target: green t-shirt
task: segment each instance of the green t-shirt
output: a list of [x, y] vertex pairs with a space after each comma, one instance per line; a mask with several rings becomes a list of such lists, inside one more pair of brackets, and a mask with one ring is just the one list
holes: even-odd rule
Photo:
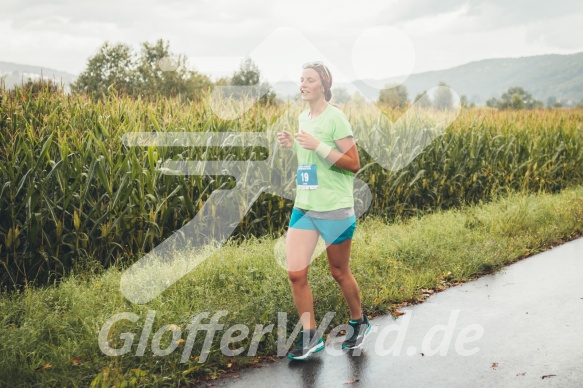
[[[297, 153], [299, 171], [300, 175], [304, 171], [311, 172], [314, 164], [317, 178], [317, 187], [309, 189], [303, 188], [298, 182], [296, 194], [295, 206], [301, 209], [319, 211], [329, 211], [354, 206], [353, 190], [354, 184], [353, 173], [335, 166], [327, 160], [319, 155], [314, 151], [305, 149], [294, 141], [293, 151]], [[328, 103], [327, 108], [318, 116], [312, 120], [308, 118], [308, 110], [303, 111], [299, 117], [299, 128], [328, 145], [334, 150], [341, 152], [336, 145], [334, 141], [353, 135], [352, 128], [344, 113], [339, 109]], [[301, 169], [304, 164], [304, 170]]]

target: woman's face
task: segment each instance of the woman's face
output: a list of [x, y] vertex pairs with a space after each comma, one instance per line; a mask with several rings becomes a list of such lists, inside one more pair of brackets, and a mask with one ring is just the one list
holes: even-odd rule
[[318, 72], [311, 68], [307, 68], [302, 70], [302, 74], [300, 80], [300, 89], [301, 97], [303, 101], [314, 101], [324, 97], [323, 87]]

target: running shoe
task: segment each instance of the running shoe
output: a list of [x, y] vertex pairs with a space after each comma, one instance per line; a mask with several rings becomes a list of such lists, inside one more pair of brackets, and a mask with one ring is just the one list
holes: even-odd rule
[[349, 320], [349, 324], [352, 328], [352, 335], [348, 338], [343, 341], [342, 346], [343, 349], [356, 349], [362, 347], [365, 339], [373, 328], [365, 314], [363, 314], [364, 318], [363, 324], [353, 320]]
[[304, 330], [301, 330], [299, 338], [296, 343], [294, 349], [288, 352], [287, 357], [292, 360], [304, 360], [308, 358], [311, 354], [321, 351], [325, 346], [324, 342], [321, 336], [318, 338], [315, 336], [309, 339], [309, 343], [304, 343]]

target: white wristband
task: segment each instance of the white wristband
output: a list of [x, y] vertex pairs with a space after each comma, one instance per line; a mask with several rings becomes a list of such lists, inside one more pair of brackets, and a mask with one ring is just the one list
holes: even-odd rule
[[324, 158], [326, 158], [330, 153], [332, 149], [333, 148], [323, 142], [320, 142], [318, 146], [315, 151], [316, 151], [317, 154]]

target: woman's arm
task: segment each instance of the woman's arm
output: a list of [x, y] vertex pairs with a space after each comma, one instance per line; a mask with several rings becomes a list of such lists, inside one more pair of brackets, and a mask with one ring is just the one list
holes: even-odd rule
[[340, 168], [356, 173], [360, 168], [360, 161], [356, 145], [353, 137], [346, 137], [346, 138], [335, 140], [335, 143], [341, 152], [332, 149], [326, 158], [330, 162]]
[[[355, 173], [360, 169], [360, 162], [358, 153], [353, 136], [349, 136], [335, 141], [335, 143], [341, 152], [331, 149], [326, 157], [326, 159], [334, 165], [345, 170]], [[301, 147], [314, 151], [317, 149], [321, 142], [306, 132], [301, 131], [296, 134], [296, 139]]]

